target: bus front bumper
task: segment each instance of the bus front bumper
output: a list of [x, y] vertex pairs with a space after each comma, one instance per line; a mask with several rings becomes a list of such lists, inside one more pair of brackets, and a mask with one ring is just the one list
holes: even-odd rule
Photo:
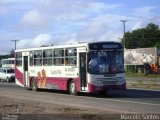
[[104, 92], [110, 90], [125, 90], [126, 88], [126, 83], [119, 85], [111, 85], [99, 86], [95, 86], [91, 84], [88, 84], [88, 89], [89, 91], [87, 92], [92, 93], [97, 93]]

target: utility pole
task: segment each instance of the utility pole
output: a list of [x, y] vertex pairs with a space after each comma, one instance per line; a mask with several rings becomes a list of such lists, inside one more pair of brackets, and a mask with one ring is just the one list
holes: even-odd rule
[[15, 43], [15, 51], [16, 49], [16, 45], [17, 41], [20, 41], [18, 40], [10, 40]]
[[125, 45], [125, 23], [128, 21], [126, 20], [120, 20], [123, 24], [123, 33], [124, 31], [123, 36], [123, 42], [124, 50], [126, 46]]

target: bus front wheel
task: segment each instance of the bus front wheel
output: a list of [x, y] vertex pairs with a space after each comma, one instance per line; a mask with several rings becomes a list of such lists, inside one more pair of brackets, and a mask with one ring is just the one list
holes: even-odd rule
[[73, 79], [69, 84], [69, 93], [72, 95], [77, 95], [77, 90], [76, 85]]
[[33, 79], [31, 83], [31, 87], [32, 91], [37, 91], [38, 89], [38, 88], [36, 80]]

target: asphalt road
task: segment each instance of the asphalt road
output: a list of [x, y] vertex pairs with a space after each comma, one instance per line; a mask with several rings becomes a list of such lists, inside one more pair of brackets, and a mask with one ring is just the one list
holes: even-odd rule
[[26, 89], [19, 86], [15, 85], [15, 83], [10, 83], [0, 82], [0, 97], [5, 96], [11, 97], [19, 99], [31, 100], [41, 102], [51, 103], [65, 105], [81, 107], [86, 108], [97, 109], [97, 112], [99, 112], [98, 110], [108, 111], [111, 113], [124, 113], [153, 114], [160, 113], [160, 91], [141, 90], [139, 89], [131, 89], [120, 91], [110, 91], [104, 96], [100, 96], [92, 95], [84, 93], [80, 93], [78, 96], [74, 96], [70, 95], [65, 92], [61, 91], [47, 90], [41, 90], [38, 92], [34, 92]]

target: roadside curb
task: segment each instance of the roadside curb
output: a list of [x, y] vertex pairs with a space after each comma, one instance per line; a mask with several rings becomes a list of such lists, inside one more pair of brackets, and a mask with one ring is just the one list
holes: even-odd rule
[[147, 89], [139, 88], [128, 88], [126, 89], [135, 90], [140, 90], [149, 91], [160, 92], [160, 90]]

